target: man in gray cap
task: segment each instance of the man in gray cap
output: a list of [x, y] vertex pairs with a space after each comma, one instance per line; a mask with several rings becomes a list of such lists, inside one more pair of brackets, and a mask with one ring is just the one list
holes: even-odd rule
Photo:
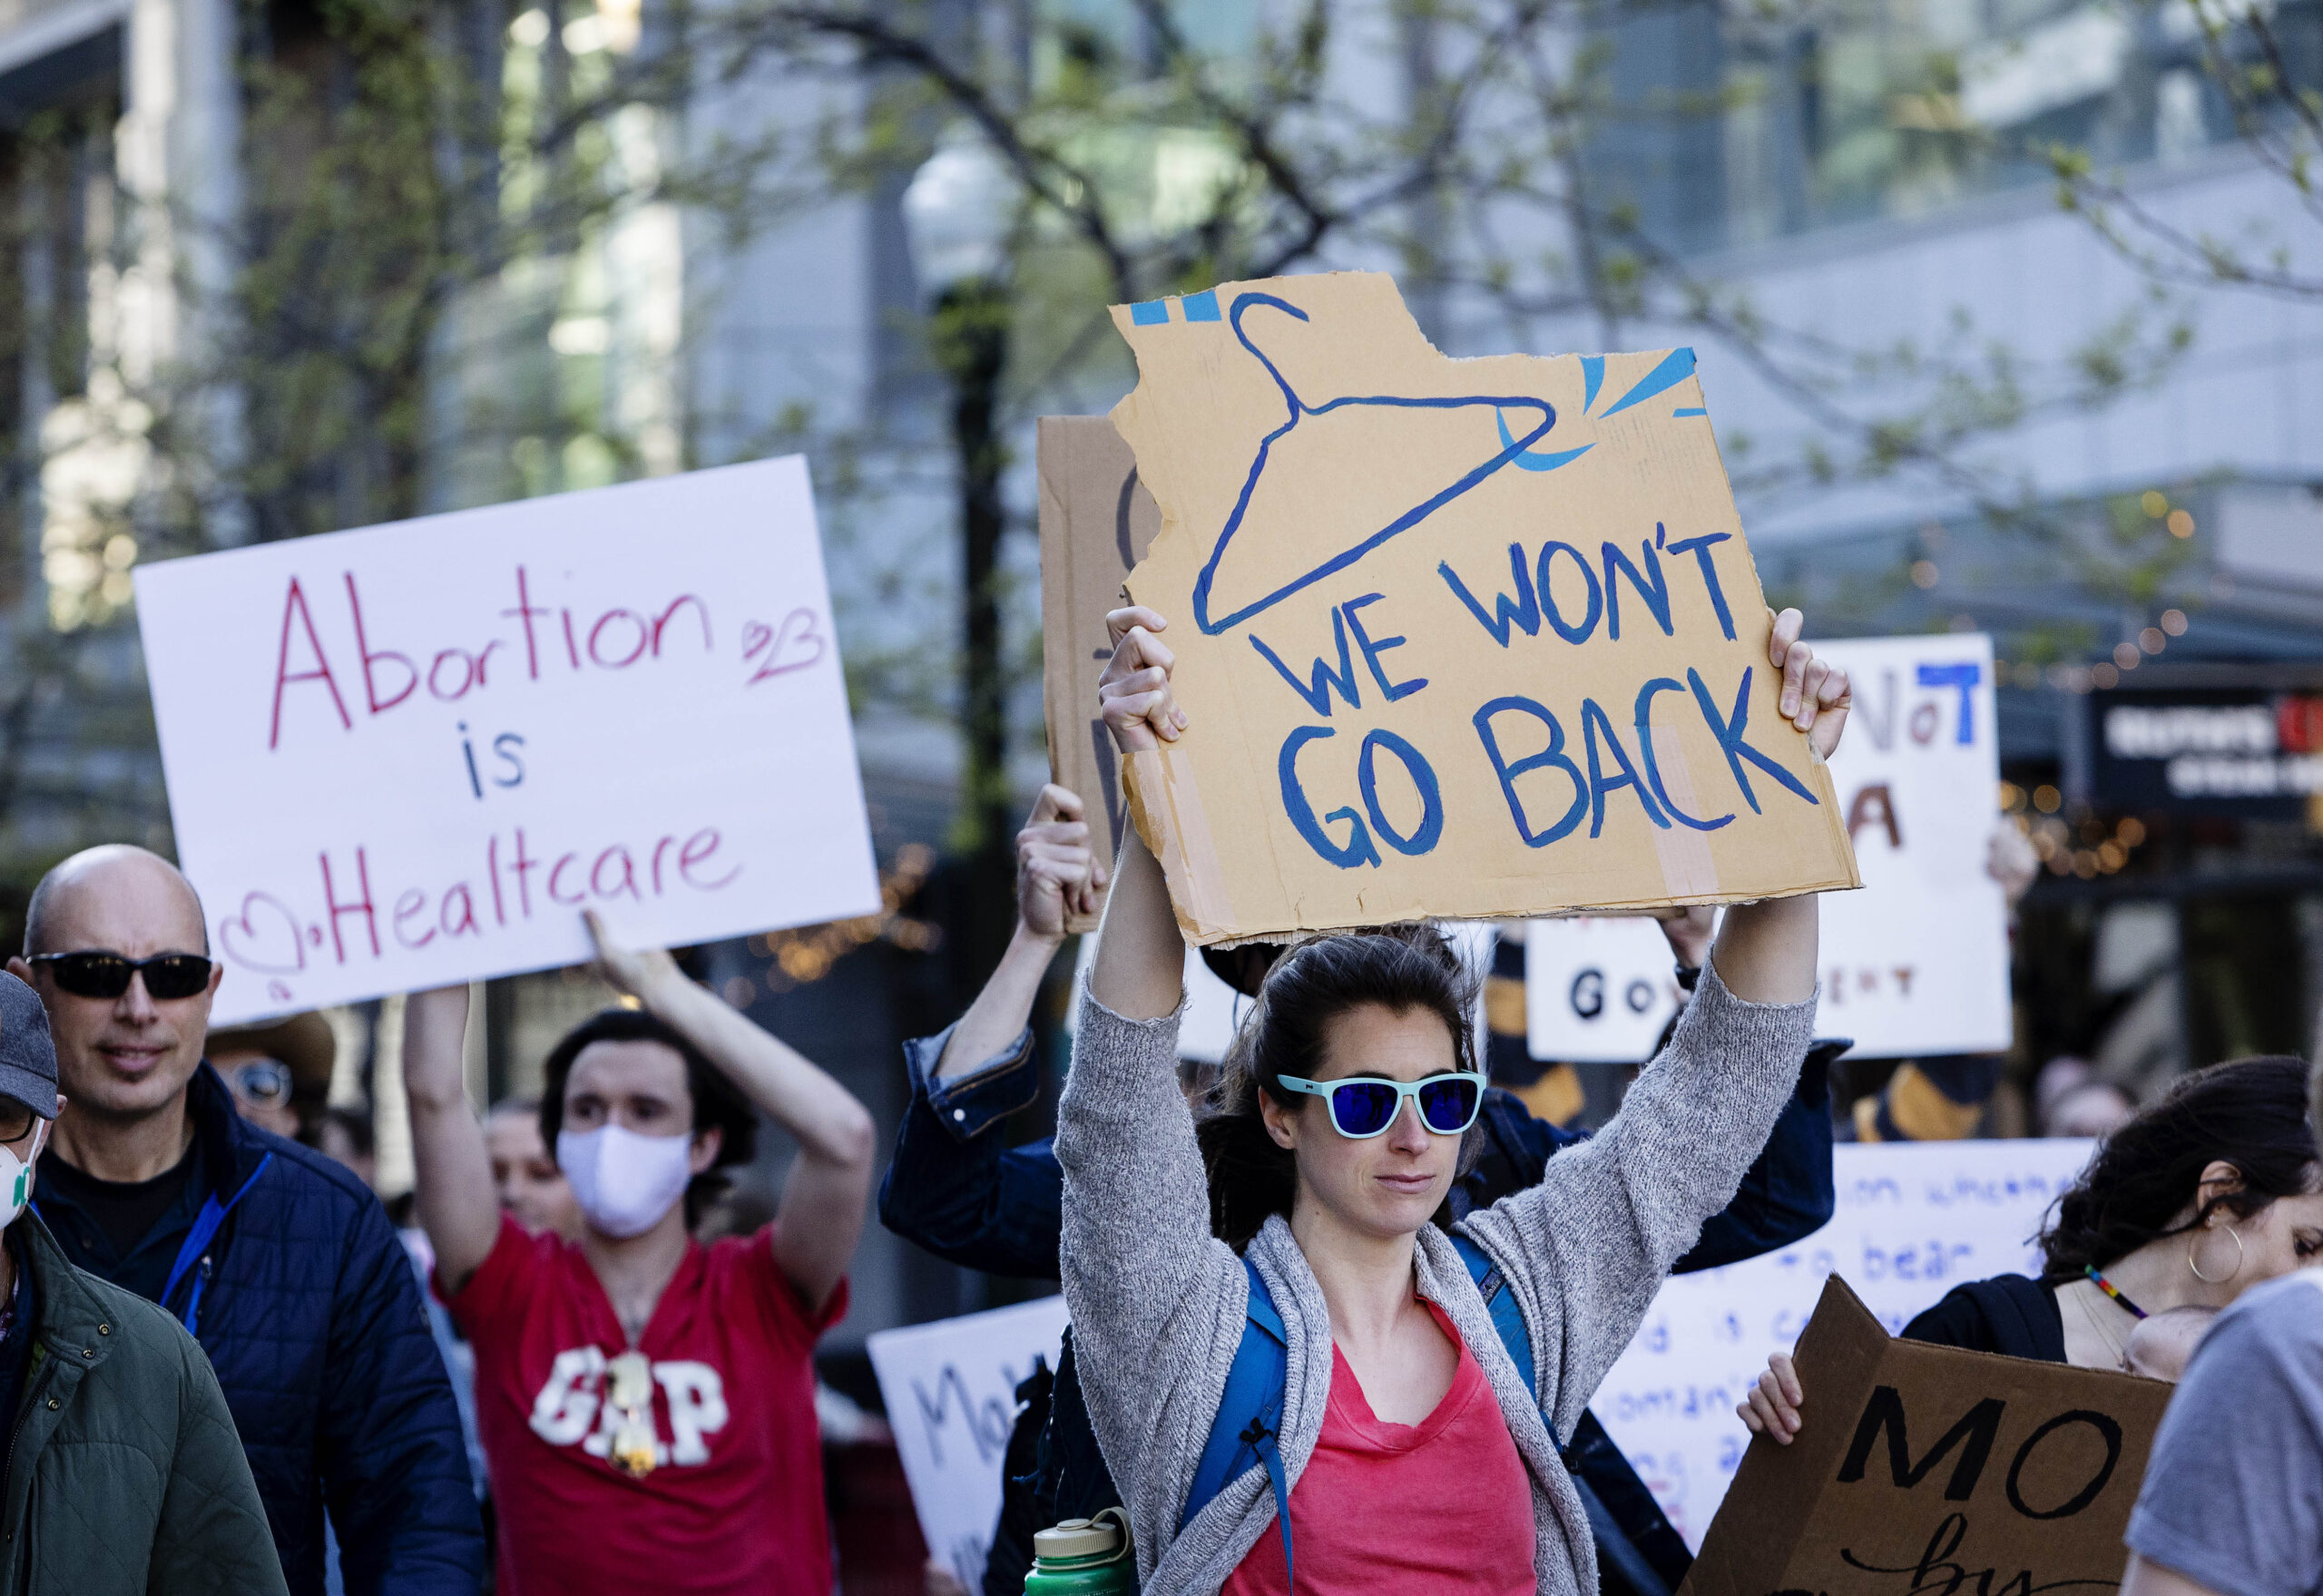
[[15, 976], [0, 973], [0, 1418], [12, 1434], [0, 1526], [9, 1590], [71, 1589], [78, 1592], [285, 1592], [286, 1587], [263, 1507], [218, 1380], [194, 1342], [157, 1306], [74, 1268], [30, 1204], [37, 1161], [64, 1104], [45, 1011], [32, 989]]

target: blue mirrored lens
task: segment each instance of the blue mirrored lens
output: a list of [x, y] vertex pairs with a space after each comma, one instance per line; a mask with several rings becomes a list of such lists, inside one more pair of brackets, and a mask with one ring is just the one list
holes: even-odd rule
[[1393, 1089], [1376, 1082], [1356, 1082], [1336, 1087], [1329, 1099], [1335, 1125], [1343, 1133], [1351, 1137], [1367, 1137], [1381, 1131], [1391, 1121], [1400, 1101]]
[[1475, 1115], [1479, 1095], [1475, 1082], [1470, 1079], [1452, 1078], [1423, 1083], [1418, 1094], [1423, 1121], [1431, 1131], [1447, 1135], [1465, 1130]]

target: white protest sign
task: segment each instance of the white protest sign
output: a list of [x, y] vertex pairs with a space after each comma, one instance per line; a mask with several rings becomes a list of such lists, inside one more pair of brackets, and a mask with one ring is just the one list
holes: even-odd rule
[[1637, 1336], [1590, 1404], [1690, 1545], [1698, 1548], [1748, 1444], [1748, 1432], [1735, 1413], [1773, 1352], [1793, 1347], [1830, 1273], [1842, 1276], [1892, 1334], [1960, 1283], [2038, 1268], [2030, 1242], [2051, 1203], [2082, 1170], [2093, 1144], [2088, 1141], [2018, 1140], [1840, 1146], [1835, 1150], [1837, 1209], [1832, 1222], [1797, 1247], [1723, 1268], [1672, 1277], [1660, 1291]]
[[879, 896], [806, 465], [792, 457], [156, 563], [136, 570], [138, 612], [181, 862], [208, 906], [212, 949], [227, 969], [213, 1017], [218, 1023], [585, 960], [590, 949], [580, 911], [593, 906], [632, 944], [676, 945], [876, 912]]
[[1986, 867], [1990, 838], [1999, 822], [1997, 723], [1991, 641], [1982, 633], [1816, 642], [1817, 651], [1849, 672], [1855, 709], [1830, 768], [1865, 886], [1858, 892], [1826, 894], [1821, 900], [1822, 984], [1817, 1026], [1822, 1033], [1853, 1037], [1855, 1057], [1909, 1057], [2006, 1051], [2012, 1041], [2005, 897]]
[[[1818, 1033], [1855, 1039], [1854, 1057], [1909, 1057], [2006, 1051], [2012, 1042], [2005, 896], [1985, 867], [1991, 835], [1997, 823], [1998, 752], [1990, 639], [1979, 633], [1816, 641], [1817, 653], [1848, 670], [1856, 705], [1840, 748], [1828, 765], [1865, 886], [1820, 896], [1821, 981]], [[1677, 1004], [1668, 944], [1650, 919], [1580, 917], [1531, 923], [1527, 942], [1527, 1050], [1538, 1060], [1642, 1062]]]
[[1581, 1062], [1643, 1062], [1651, 1054], [1662, 1030], [1678, 1007], [1675, 962], [1668, 941], [1656, 919], [1633, 916], [1579, 916], [1530, 922], [1525, 935], [1527, 1049], [1535, 1059]]
[[1035, 1356], [1055, 1368], [1068, 1313], [1060, 1295], [1007, 1307], [872, 1335], [866, 1340], [923, 1534], [932, 1554], [971, 1591], [979, 1591], [1001, 1503], [1003, 1461], [1016, 1414], [1015, 1386], [1030, 1374]]

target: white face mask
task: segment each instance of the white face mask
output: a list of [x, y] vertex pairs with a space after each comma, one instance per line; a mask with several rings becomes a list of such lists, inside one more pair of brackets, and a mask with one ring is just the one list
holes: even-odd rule
[[36, 1121], [36, 1127], [29, 1151], [21, 1160], [13, 1147], [0, 1144], [0, 1229], [12, 1223], [28, 1207], [32, 1185], [32, 1167], [43, 1150], [50, 1127], [50, 1121]]
[[691, 1136], [643, 1136], [613, 1123], [586, 1132], [559, 1131], [556, 1149], [557, 1162], [566, 1175], [582, 1214], [597, 1229], [613, 1238], [629, 1239], [652, 1229], [681, 1199], [691, 1177], [690, 1165]]

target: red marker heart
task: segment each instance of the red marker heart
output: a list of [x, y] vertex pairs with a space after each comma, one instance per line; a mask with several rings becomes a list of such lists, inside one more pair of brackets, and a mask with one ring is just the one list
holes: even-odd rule
[[[289, 974], [303, 972], [305, 961], [304, 939], [298, 916], [286, 906], [268, 893], [253, 891], [245, 896], [238, 915], [222, 918], [219, 925], [220, 943], [224, 953], [238, 964], [260, 973]], [[262, 908], [272, 912], [253, 919], [253, 911]]]

